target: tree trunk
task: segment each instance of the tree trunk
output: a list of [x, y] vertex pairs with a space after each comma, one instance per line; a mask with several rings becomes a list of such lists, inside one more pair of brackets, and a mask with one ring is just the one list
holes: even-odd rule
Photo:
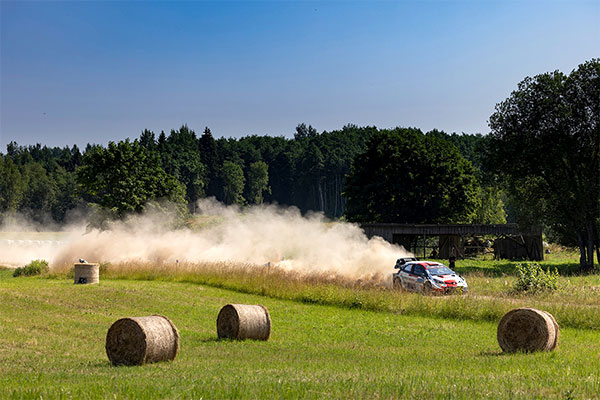
[[587, 256], [585, 243], [584, 236], [581, 232], [578, 232], [578, 239], [580, 251], [580, 271], [585, 271], [587, 263], [586, 260]]
[[324, 203], [322, 187], [323, 178], [319, 177], [317, 181], [318, 194], [318, 198], [320, 211], [324, 211]]
[[587, 268], [591, 270], [594, 268], [594, 246], [595, 242], [594, 231], [594, 221], [587, 221], [587, 234], [588, 232], [587, 246], [588, 253], [587, 254]]
[[334, 210], [333, 214], [334, 218], [338, 218], [338, 199], [339, 195], [338, 190], [338, 175], [337, 172], [334, 176], [334, 187], [333, 191], [334, 191], [333, 195], [334, 203]]

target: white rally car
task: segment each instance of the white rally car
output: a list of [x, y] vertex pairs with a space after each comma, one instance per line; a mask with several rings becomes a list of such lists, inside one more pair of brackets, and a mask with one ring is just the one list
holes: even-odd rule
[[420, 292], [428, 294], [467, 293], [468, 286], [465, 280], [445, 265], [436, 262], [428, 261], [420, 261], [415, 258], [402, 258], [397, 260], [396, 266], [394, 268], [398, 270], [393, 276], [393, 287], [397, 289]]

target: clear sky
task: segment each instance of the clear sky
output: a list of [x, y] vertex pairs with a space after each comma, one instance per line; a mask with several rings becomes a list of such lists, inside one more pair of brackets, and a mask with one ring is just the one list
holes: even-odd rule
[[7, 143], [14, 140], [20, 144], [81, 145], [138, 137], [144, 128], [156, 131], [176, 129], [185, 123], [199, 134], [208, 125], [216, 137], [239, 137], [251, 134], [292, 136], [297, 123], [311, 124], [319, 131], [337, 129], [348, 123], [381, 127], [412, 126], [427, 130], [437, 128], [449, 132], [488, 133], [487, 121], [497, 103], [507, 97], [523, 77], [557, 69], [567, 73], [586, 60], [600, 56], [600, 1], [445, 1], [213, 2], [13, 2], [1, 0], [0, 151], [4, 152]]

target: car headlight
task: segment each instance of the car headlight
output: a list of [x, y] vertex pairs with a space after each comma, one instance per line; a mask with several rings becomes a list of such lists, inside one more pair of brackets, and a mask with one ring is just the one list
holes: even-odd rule
[[434, 281], [435, 284], [439, 286], [444, 286], [447, 285], [443, 282], [438, 281]]

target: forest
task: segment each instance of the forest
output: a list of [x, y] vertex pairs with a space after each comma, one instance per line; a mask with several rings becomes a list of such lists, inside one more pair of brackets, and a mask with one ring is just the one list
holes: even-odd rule
[[600, 260], [600, 60], [594, 59], [582, 64], [568, 75], [556, 71], [525, 78], [505, 101], [498, 104], [489, 122], [491, 131], [488, 135], [447, 133], [438, 129], [424, 132], [417, 128], [382, 128], [349, 124], [338, 130], [320, 132], [305, 123], [297, 125], [293, 137], [252, 135], [239, 138], [215, 138], [207, 126], [200, 135], [186, 125], [167, 133], [144, 130], [137, 138], [111, 142], [106, 145], [89, 144], [82, 150], [76, 146], [51, 148], [41, 144], [24, 146], [12, 141], [0, 156], [0, 217], [5, 223], [17, 213], [42, 224], [64, 224], [84, 213], [99, 215], [101, 220], [119, 218], [132, 213], [144, 211], [152, 202], [167, 200], [185, 214], [195, 213], [198, 199], [213, 197], [224, 203], [244, 206], [267, 203], [298, 207], [303, 213], [320, 212], [329, 218], [360, 222], [436, 223], [495, 223], [516, 222], [524, 226], [542, 226], [547, 237], [560, 243], [581, 248], [581, 268], [593, 268], [594, 254]]
[[[339, 130], [319, 133], [310, 125], [298, 124], [293, 138], [254, 135], [241, 138], [214, 138], [208, 127], [200, 136], [185, 125], [167, 134], [144, 130], [137, 139], [109, 143], [106, 147], [89, 143], [83, 151], [76, 146], [51, 148], [40, 144], [24, 146], [11, 142], [0, 156], [1, 183], [0, 211], [4, 216], [17, 211], [39, 222], [65, 222], [69, 211], [93, 203], [112, 209], [119, 215], [131, 211], [142, 211], [146, 202], [152, 199], [167, 198], [175, 202], [185, 203], [192, 213], [197, 199], [213, 196], [223, 203], [244, 205], [270, 203], [297, 207], [304, 212], [312, 211], [321, 212], [331, 218], [339, 218], [345, 214], [347, 200], [344, 194], [344, 182], [355, 158], [365, 150], [370, 139], [377, 135], [404, 135], [408, 145], [421, 138], [446, 143], [444, 151], [450, 162], [468, 166], [467, 170], [459, 172], [469, 178], [472, 201], [477, 204], [485, 183], [480, 172], [478, 150], [483, 145], [484, 135], [448, 134], [437, 130], [425, 133], [417, 129], [396, 128], [391, 130], [348, 125]], [[494, 216], [481, 212], [462, 218], [458, 222], [504, 222], [501, 209]], [[413, 151], [411, 157], [417, 159], [425, 157], [429, 151], [423, 147], [420, 153]], [[412, 164], [416, 174], [422, 166]], [[424, 219], [416, 222], [429, 222], [433, 219]]]

